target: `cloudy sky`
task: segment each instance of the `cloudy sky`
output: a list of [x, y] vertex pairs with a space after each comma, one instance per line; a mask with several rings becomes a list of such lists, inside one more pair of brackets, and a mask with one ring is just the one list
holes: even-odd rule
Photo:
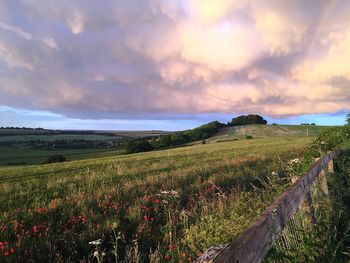
[[184, 129], [212, 120], [228, 121], [235, 114], [256, 113], [264, 115], [268, 120], [283, 123], [315, 122], [321, 124], [343, 124], [346, 113], [350, 111], [350, 0], [344, 0], [109, 0], [99, 1], [74, 0], [0, 0], [0, 126], [24, 126], [52, 128], [97, 129]]

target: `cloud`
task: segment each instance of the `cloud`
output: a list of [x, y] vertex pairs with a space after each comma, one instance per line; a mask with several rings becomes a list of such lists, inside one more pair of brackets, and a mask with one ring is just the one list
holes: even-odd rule
[[255, 112], [273, 116], [285, 116], [344, 111], [350, 109], [350, 74], [348, 64], [350, 60], [350, 24], [348, 18], [350, 5], [349, 1], [312, 0], [308, 1], [250, 0], [229, 1], [225, 0], [135, 0], [105, 1], [101, 3], [78, 1], [13, 0], [0, 3], [0, 105], [54, 112], [71, 118], [92, 119], [111, 119], [123, 116], [142, 119], [142, 115], [168, 117], [175, 114], [242, 113]]

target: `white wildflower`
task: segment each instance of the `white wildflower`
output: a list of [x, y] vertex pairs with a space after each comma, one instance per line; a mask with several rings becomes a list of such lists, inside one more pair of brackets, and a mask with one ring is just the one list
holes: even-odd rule
[[178, 192], [173, 190], [171, 190], [170, 194], [171, 192], [171, 195], [178, 195]]
[[103, 244], [102, 243], [102, 239], [100, 239], [93, 241], [89, 242], [90, 245], [95, 245], [95, 246]]

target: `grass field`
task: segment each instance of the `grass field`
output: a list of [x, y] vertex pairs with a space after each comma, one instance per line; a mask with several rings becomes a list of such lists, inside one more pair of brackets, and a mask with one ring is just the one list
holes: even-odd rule
[[249, 125], [245, 126], [229, 127], [223, 129], [215, 136], [211, 137], [208, 141], [221, 141], [246, 138], [244, 137], [250, 134], [254, 138], [277, 137], [305, 137], [309, 136], [311, 137], [315, 137], [321, 133], [333, 127], [332, 126], [296, 125]]
[[[250, 140], [246, 140], [191, 146], [174, 149], [90, 160], [74, 161], [66, 163], [0, 169], [0, 240], [8, 242], [6, 246], [8, 257], [0, 255], [1, 262], [7, 259], [20, 261], [24, 259], [34, 259], [43, 261], [76, 262], [80, 259], [87, 260], [95, 251], [95, 256], [113, 258], [113, 254], [130, 262], [137, 257], [142, 263], [157, 258], [162, 261], [183, 262], [192, 262], [195, 257], [211, 245], [228, 242], [258, 216], [274, 197], [282, 191], [289, 182], [282, 180], [289, 159], [302, 156], [311, 137], [273, 137]], [[102, 247], [89, 246], [88, 242], [102, 237], [105, 243]], [[117, 248], [113, 247], [115, 239], [119, 240]]]
[[118, 155], [122, 154], [126, 151], [122, 150], [96, 149], [56, 149], [52, 150], [30, 149], [23, 148], [3, 147], [0, 146], [0, 166], [17, 165], [27, 165], [40, 164], [44, 162], [49, 156], [58, 155], [63, 155], [68, 161], [77, 160], [106, 157]]
[[[0, 166], [31, 165], [40, 164], [47, 160], [47, 158], [53, 155], [63, 155], [68, 161], [75, 160], [79, 160], [93, 158], [98, 158], [118, 155], [124, 153], [121, 147], [106, 148], [106, 147], [84, 148], [64, 149], [62, 148], [50, 149], [31, 148], [30, 141], [38, 141], [53, 142], [56, 140], [64, 140], [68, 142], [72, 140], [99, 141], [105, 141], [116, 140], [120, 142], [134, 138], [159, 135], [167, 133], [160, 131], [77, 131], [72, 131], [72, 134], [67, 131], [41, 130], [11, 129], [0, 129], [0, 143], [4, 143], [0, 148]], [[9, 146], [8, 143], [16, 144], [14, 145]]]
[[74, 134], [54, 134], [50, 135], [46, 134], [47, 135], [22, 135], [4, 136], [0, 136], [0, 142], [19, 141], [17, 142], [36, 140], [48, 141], [63, 140], [109, 140], [114, 139], [112, 140], [122, 139], [122, 137], [112, 135], [110, 136], [106, 135], [102, 135], [96, 134], [97, 135], [89, 134], [84, 135]]

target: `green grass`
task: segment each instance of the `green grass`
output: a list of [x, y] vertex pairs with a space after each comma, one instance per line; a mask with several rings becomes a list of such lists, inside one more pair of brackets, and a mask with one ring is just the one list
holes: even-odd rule
[[218, 133], [207, 141], [222, 141], [236, 139], [244, 139], [246, 135], [250, 135], [254, 138], [279, 137], [306, 137], [307, 135], [310, 137], [315, 137], [321, 133], [333, 127], [334, 126], [318, 126], [310, 125], [306, 126], [302, 125], [249, 125], [245, 126], [230, 127], [224, 128]]
[[58, 154], [58, 155], [62, 155], [69, 161], [95, 158], [99, 158], [118, 155], [123, 154], [124, 150], [93, 149], [58, 149], [48, 150], [34, 149], [22, 148], [4, 147], [0, 146], [0, 166], [15, 165], [27, 164], [25, 165], [41, 164], [50, 156]]
[[[305, 146], [311, 138], [279, 137], [206, 144], [152, 152], [37, 166], [6, 168], [0, 168], [0, 225], [6, 226], [6, 230], [0, 230], [0, 240], [7, 241], [17, 252], [10, 255], [12, 260], [34, 259], [45, 261], [72, 262], [87, 258], [93, 251], [89, 250], [88, 242], [102, 237], [107, 242], [113, 242], [112, 225], [116, 222], [123, 238], [118, 249], [118, 254], [131, 262], [131, 257], [137, 257], [143, 262], [147, 262], [149, 257], [161, 259], [169, 257], [174, 261], [192, 262], [192, 258], [196, 256], [210, 245], [229, 241], [241, 231], [260, 214], [273, 198], [283, 190], [287, 182], [282, 180], [285, 166], [289, 159], [302, 156], [305, 151]], [[214, 236], [211, 222], [220, 222], [220, 236]], [[161, 194], [165, 191], [178, 191], [178, 197], [170, 194]], [[271, 179], [273, 172], [278, 172], [282, 178]], [[34, 230], [39, 226], [40, 231]]]

